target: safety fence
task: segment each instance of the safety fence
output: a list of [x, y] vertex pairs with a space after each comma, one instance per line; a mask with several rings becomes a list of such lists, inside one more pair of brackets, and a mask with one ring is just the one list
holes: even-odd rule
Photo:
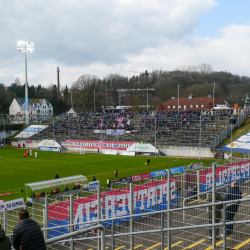
[[[211, 249], [212, 244], [216, 244], [221, 248], [226, 241], [228, 247], [236, 249], [249, 249], [250, 236], [249, 229], [249, 212], [250, 178], [249, 171], [250, 161], [248, 160], [223, 166], [174, 174], [169, 171], [167, 178], [156, 180], [151, 180], [140, 185], [130, 184], [130, 188], [108, 190], [102, 187], [95, 192], [89, 192], [75, 200], [73, 195], [69, 195], [69, 200], [62, 201], [45, 198], [33, 203], [28, 209], [30, 213], [30, 217], [35, 219], [44, 229], [44, 237], [48, 239], [93, 226], [100, 222], [105, 227], [106, 235], [106, 248], [113, 249], [131, 249], [131, 243], [135, 248], [146, 249], [166, 249], [170, 244], [174, 245], [174, 249]], [[74, 240], [76, 249], [98, 249], [98, 232], [94, 230], [77, 236]], [[18, 222], [18, 210], [6, 211], [3, 215], [3, 225], [6, 232], [12, 233], [13, 228]], [[49, 249], [67, 249], [69, 240], [65, 240], [59, 243], [53, 243]], [[229, 186], [236, 181], [238, 182], [237, 197]], [[230, 234], [225, 238], [220, 236], [229, 228]], [[209, 230], [209, 223], [216, 224], [216, 230]], [[235, 203], [230, 207], [222, 204]], [[210, 204], [215, 204], [213, 209], [209, 209]], [[231, 191], [231, 198], [228, 197]], [[226, 196], [228, 200], [224, 202]]]

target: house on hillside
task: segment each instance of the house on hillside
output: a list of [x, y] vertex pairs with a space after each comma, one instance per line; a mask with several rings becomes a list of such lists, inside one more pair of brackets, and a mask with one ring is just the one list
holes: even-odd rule
[[[35, 116], [46, 115], [53, 116], [53, 107], [49, 101], [45, 99], [28, 99], [28, 105], [29, 113], [31, 116]], [[25, 98], [14, 98], [9, 108], [9, 115], [25, 115]]]
[[[210, 110], [214, 108], [215, 109], [227, 109], [229, 108], [227, 104], [223, 101], [217, 98], [214, 98], [210, 96], [206, 97], [196, 97], [192, 95], [190, 95], [186, 98], [177, 98], [173, 97], [169, 100], [157, 106], [156, 111], [185, 111], [206, 110]], [[178, 106], [178, 102], [179, 104], [179, 109]], [[214, 107], [213, 105], [214, 102]]]

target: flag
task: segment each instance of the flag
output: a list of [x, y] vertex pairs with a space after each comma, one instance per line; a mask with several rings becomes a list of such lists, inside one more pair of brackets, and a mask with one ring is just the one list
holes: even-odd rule
[[33, 102], [33, 107], [35, 110], [35, 106]]
[[123, 119], [123, 117], [118, 118], [114, 119], [119, 123], [122, 123]]
[[102, 127], [103, 123], [103, 119], [100, 119], [100, 123], [97, 125], [100, 127]]
[[130, 125], [130, 120], [128, 120], [127, 123], [127, 125]]
[[119, 123], [119, 126], [124, 127], [123, 123]]

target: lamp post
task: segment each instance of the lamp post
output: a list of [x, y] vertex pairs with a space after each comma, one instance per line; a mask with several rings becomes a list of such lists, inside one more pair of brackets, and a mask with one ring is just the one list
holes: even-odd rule
[[73, 104], [72, 93], [72, 89], [71, 92], [71, 101], [72, 111], [73, 109]]
[[96, 108], [95, 105], [95, 89], [94, 91], [94, 115], [95, 113]]
[[178, 83], [178, 115], [179, 113], [179, 86], [183, 86], [184, 85], [179, 85]]
[[5, 141], [6, 135], [5, 132], [6, 134], [5, 127], [5, 117], [4, 120], [4, 149], [5, 147]]
[[25, 118], [27, 126], [29, 123], [29, 117], [28, 100], [28, 89], [27, 72], [27, 59], [26, 52], [34, 52], [34, 43], [32, 42], [26, 42], [21, 41], [17, 42], [17, 50], [25, 53]]
[[147, 113], [148, 111], [148, 86], [147, 88]]

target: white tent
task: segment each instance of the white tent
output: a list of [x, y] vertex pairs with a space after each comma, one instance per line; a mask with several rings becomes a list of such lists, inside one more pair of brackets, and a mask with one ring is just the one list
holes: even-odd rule
[[154, 145], [148, 144], [138, 143], [134, 143], [134, 144], [129, 147], [128, 147], [126, 151], [130, 152], [134, 152], [149, 153], [159, 153], [158, 149], [153, 146]]
[[38, 145], [38, 147], [46, 147], [55, 148], [59, 148], [62, 146], [55, 141], [53, 140], [42, 140]]
[[73, 109], [72, 107], [68, 112], [68, 115], [76, 116], [77, 114]]

